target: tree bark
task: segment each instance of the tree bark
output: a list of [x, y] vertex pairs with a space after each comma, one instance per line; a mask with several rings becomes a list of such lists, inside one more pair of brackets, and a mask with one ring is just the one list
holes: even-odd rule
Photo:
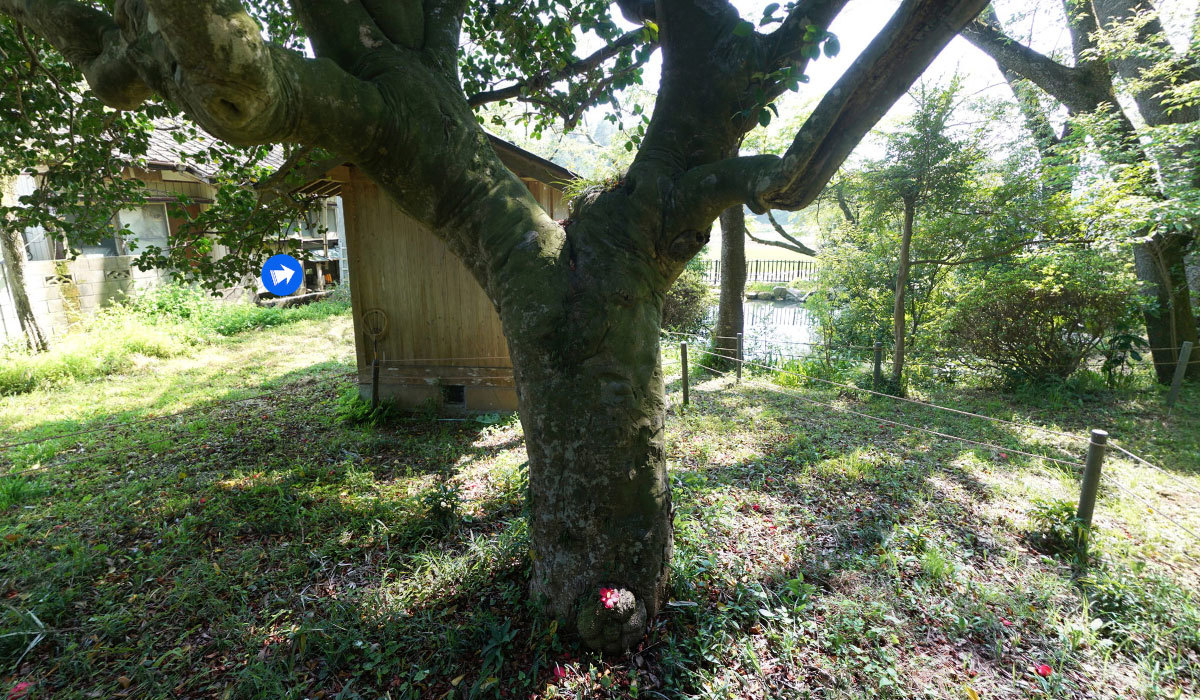
[[915, 205], [911, 200], [906, 198], [904, 204], [901, 244], [899, 253], [893, 316], [894, 336], [892, 379], [900, 391], [905, 359], [905, 339], [906, 335], [905, 306], [908, 281], [911, 263], [910, 251], [915, 213]]
[[[744, 332], [744, 308], [743, 303], [747, 275], [746, 270], [745, 245], [746, 230], [744, 210], [741, 204], [727, 209], [719, 216], [722, 235], [721, 254], [721, 279], [717, 319], [714, 329], [712, 345], [717, 354], [734, 358], [737, 353], [736, 335]], [[722, 365], [727, 365], [731, 361], [721, 360]]]
[[[31, 307], [25, 283], [25, 270], [24, 266], [26, 258], [22, 230], [11, 225], [6, 214], [0, 221], [0, 253], [3, 257], [10, 290], [19, 324], [25, 337], [27, 347], [34, 352], [44, 352], [49, 346], [47, 338], [41, 329]], [[16, 206], [16, 177], [0, 177], [0, 206], [7, 207]]]
[[[1191, 307], [1185, 260], [1186, 249], [1177, 236], [1137, 244], [1134, 249], [1135, 270], [1140, 283], [1139, 292], [1144, 298], [1146, 327], [1157, 379], [1161, 384], [1169, 384], [1172, 380], [1179, 357], [1179, 349], [1185, 340], [1195, 343], [1197, 335], [1196, 319]], [[1200, 378], [1200, 365], [1190, 364], [1184, 376], [1193, 379]]]

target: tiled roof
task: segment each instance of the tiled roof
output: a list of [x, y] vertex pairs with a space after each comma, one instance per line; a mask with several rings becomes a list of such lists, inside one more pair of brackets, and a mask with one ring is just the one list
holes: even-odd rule
[[[149, 164], [153, 166], [186, 170], [203, 179], [209, 179], [215, 175], [218, 168], [202, 159], [197, 161], [187, 156], [202, 151], [220, 141], [192, 124], [174, 120], [161, 120], [156, 130], [151, 133], [146, 156]], [[489, 133], [489, 140], [502, 156], [506, 153], [515, 155], [525, 160], [527, 165], [538, 165], [543, 172], [539, 174], [545, 182], [557, 182], [575, 179], [579, 176], [562, 166]], [[263, 165], [273, 170], [282, 166], [286, 160], [282, 147], [276, 145], [262, 161]], [[186, 136], [182, 143], [176, 140], [176, 136], [181, 134]]]
[[[173, 120], [161, 120], [150, 136], [146, 157], [149, 164], [161, 167], [172, 167], [187, 170], [202, 178], [207, 179], [215, 175], [217, 169], [213, 164], [202, 159], [197, 160], [187, 156], [202, 151], [220, 141], [196, 126]], [[279, 146], [274, 146], [262, 163], [269, 168], [276, 169], [284, 163], [283, 149]], [[182, 143], [176, 140], [176, 136], [181, 134], [186, 136]]]

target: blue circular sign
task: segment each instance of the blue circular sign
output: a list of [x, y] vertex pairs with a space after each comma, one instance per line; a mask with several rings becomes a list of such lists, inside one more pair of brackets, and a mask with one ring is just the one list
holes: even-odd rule
[[285, 254], [278, 254], [271, 257], [264, 263], [261, 274], [261, 281], [266, 290], [275, 296], [286, 296], [295, 293], [304, 281], [304, 272], [301, 263], [291, 255]]

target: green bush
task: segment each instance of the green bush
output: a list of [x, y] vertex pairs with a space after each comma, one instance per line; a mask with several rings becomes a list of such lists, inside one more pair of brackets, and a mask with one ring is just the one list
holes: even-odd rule
[[129, 299], [123, 306], [150, 322], [175, 321], [189, 325], [196, 331], [203, 334], [215, 333], [226, 337], [252, 329], [272, 327], [300, 321], [324, 318], [346, 312], [351, 306], [345, 294], [303, 306], [284, 308], [258, 306], [244, 302], [227, 302], [218, 300], [202, 290], [188, 286], [173, 284], [152, 288]]
[[664, 329], [682, 333], [694, 333], [701, 330], [711, 304], [712, 293], [700, 272], [689, 269], [683, 272], [668, 291], [664, 301], [661, 325]]
[[1112, 257], [1096, 251], [1074, 251], [1053, 256], [1029, 257], [989, 268], [957, 301], [948, 324], [948, 343], [975, 357], [1013, 379], [1039, 381], [1061, 380], [1071, 375], [1108, 335], [1130, 326], [1136, 309], [1132, 274]]
[[[1033, 507], [1029, 514], [1031, 527], [1026, 537], [1034, 548], [1044, 553], [1052, 555], [1079, 565], [1077, 544], [1084, 535], [1083, 524], [1077, 517], [1075, 504], [1065, 500], [1044, 500], [1038, 499], [1033, 502]], [[1089, 553], [1094, 554], [1094, 548], [1089, 548]]]

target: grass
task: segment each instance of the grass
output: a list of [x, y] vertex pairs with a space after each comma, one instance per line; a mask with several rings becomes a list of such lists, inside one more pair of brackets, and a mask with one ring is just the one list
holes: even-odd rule
[[[1073, 499], [1079, 484], [1074, 469], [1016, 455], [1015, 450], [1077, 456], [1080, 448], [1067, 440], [801, 382], [785, 388], [749, 375], [741, 386], [696, 373], [688, 412], [667, 421], [677, 536], [669, 603], [638, 650], [626, 659], [584, 653], [529, 602], [525, 451], [518, 423], [393, 418], [376, 424], [343, 422], [352, 348], [348, 317], [336, 315], [224, 337], [197, 355], [145, 359], [138, 368], [95, 381], [0, 398], [0, 441], [18, 441], [159, 415], [164, 419], [23, 446], [0, 453], [0, 485], [0, 693], [27, 682], [30, 698], [148, 697], [219, 698], [790, 698], [934, 697], [1178, 698], [1200, 693], [1200, 602], [1196, 599], [1199, 545], [1117, 488], [1102, 489], [1091, 573], [1081, 580], [1067, 559], [1051, 554], [1035, 535], [1062, 526], [1060, 514], [1035, 502]], [[1106, 426], [1120, 442], [1200, 490], [1200, 392], [1191, 385], [1168, 417], [1160, 390], [1147, 386], [1092, 396], [1031, 397], [932, 384], [910, 388], [916, 396], [1073, 433]], [[1166, 514], [1193, 521], [1198, 501], [1156, 470], [1113, 456], [1106, 472]], [[806, 398], [999, 445], [998, 450], [959, 443], [814, 406]]]
[[179, 286], [166, 286], [151, 290], [113, 306], [79, 324], [67, 334], [54, 339], [48, 352], [31, 354], [19, 348], [0, 348], [0, 396], [26, 393], [39, 388], [57, 387], [128, 371], [150, 360], [175, 357], [188, 354], [216, 339], [247, 331], [346, 313], [349, 305], [341, 301], [323, 301], [296, 308], [259, 307], [248, 303], [218, 304], [201, 291]]

